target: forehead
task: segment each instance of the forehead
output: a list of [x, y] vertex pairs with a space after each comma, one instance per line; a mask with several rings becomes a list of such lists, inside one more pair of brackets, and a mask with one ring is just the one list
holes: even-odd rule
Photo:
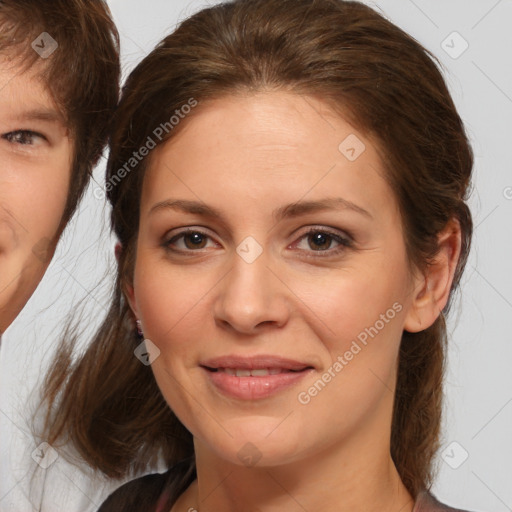
[[14, 119], [24, 122], [34, 120], [57, 122], [65, 126], [64, 117], [58, 108], [41, 75], [46, 64], [38, 62], [27, 69], [19, 59], [13, 60], [0, 54], [0, 115], [3, 120]]
[[[212, 200], [221, 206], [224, 199], [230, 204], [242, 207], [252, 200], [255, 206], [267, 203], [275, 196], [275, 202], [292, 201], [302, 197], [311, 200], [337, 193], [354, 202], [389, 207], [391, 194], [384, 177], [384, 167], [377, 148], [372, 139], [358, 131], [343, 116], [321, 100], [288, 92], [272, 92], [222, 98], [200, 104], [174, 137], [153, 151], [143, 187], [144, 210], [152, 201], [165, 200], [168, 195]], [[353, 153], [345, 154], [347, 149], [354, 149]]]
[[[175, 135], [165, 143], [152, 152], [150, 170], [165, 164], [164, 160], [170, 160], [173, 166], [178, 165], [186, 159], [189, 169], [201, 170], [201, 162], [208, 161], [219, 170], [238, 164], [237, 176], [252, 168], [266, 168], [270, 171], [278, 171], [280, 163], [295, 167], [298, 172], [301, 168], [322, 165], [326, 162], [347, 164], [343, 167], [357, 167], [362, 163], [374, 163], [379, 170], [383, 170], [379, 147], [374, 137], [360, 131], [350, 123], [340, 107], [335, 111], [332, 106], [317, 98], [285, 91], [272, 91], [234, 95], [201, 102], [190, 115], [185, 117]], [[179, 154], [179, 160], [172, 157]]]

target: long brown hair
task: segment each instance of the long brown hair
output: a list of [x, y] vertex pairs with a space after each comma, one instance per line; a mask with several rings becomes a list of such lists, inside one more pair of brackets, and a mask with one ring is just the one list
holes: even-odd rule
[[439, 446], [446, 337], [445, 319], [468, 256], [472, 232], [471, 215], [466, 202], [469, 191], [473, 156], [465, 131], [438, 66], [437, 59], [407, 34], [363, 3], [339, 0], [237, 0], [202, 10], [185, 21], [136, 67], [128, 78], [116, 116], [107, 173], [112, 228], [123, 247], [119, 260], [110, 311], [84, 354], [73, 358], [73, 336], [68, 332], [45, 385], [45, 400], [54, 407], [48, 411], [45, 436], [51, 444], [67, 438], [87, 462], [111, 477], [123, 477], [146, 469], [160, 454], [169, 465], [193, 455], [192, 437], [167, 406], [149, 367], [141, 364], [132, 354], [138, 342], [122, 285], [132, 279], [139, 218], [140, 194], [148, 157], [127, 171], [126, 163], [170, 117], [192, 99], [200, 104], [190, 115], [157, 143], [168, 141], [200, 110], [202, 101], [241, 91], [284, 89], [300, 94], [318, 96], [340, 110], [362, 133], [370, 134], [377, 140], [386, 170], [386, 177], [394, 192], [403, 219], [405, 243], [410, 266], [424, 271], [438, 251], [437, 236], [453, 217], [461, 223], [462, 245], [448, 304], [432, 326], [418, 333], [403, 332], [400, 350], [397, 385], [392, 422], [391, 455], [406, 487], [413, 496], [433, 482], [432, 458]]

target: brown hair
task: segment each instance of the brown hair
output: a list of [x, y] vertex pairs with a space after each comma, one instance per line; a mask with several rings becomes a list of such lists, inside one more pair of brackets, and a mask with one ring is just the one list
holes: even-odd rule
[[[438, 251], [437, 236], [452, 218], [459, 219], [462, 235], [462, 247], [447, 306], [432, 326], [418, 333], [403, 332], [392, 423], [391, 454], [403, 482], [413, 496], [433, 482], [432, 460], [439, 444], [446, 335], [445, 319], [468, 256], [472, 231], [471, 215], [466, 203], [474, 158], [461, 121], [434, 57], [411, 37], [363, 3], [339, 0], [237, 0], [200, 11], [185, 21], [139, 64], [127, 80], [116, 116], [107, 173], [109, 182], [155, 130], [192, 98], [199, 102], [238, 92], [285, 88], [293, 92], [317, 96], [337, 106], [353, 125], [378, 141], [390, 185], [395, 193], [403, 221], [405, 242], [410, 266], [424, 271]], [[109, 191], [112, 227], [122, 245], [112, 303], [108, 315], [85, 353], [76, 360], [72, 357], [74, 337], [68, 336], [45, 385], [46, 400], [57, 407], [47, 417], [48, 442], [53, 443], [66, 434], [85, 460], [108, 475], [118, 478], [143, 469], [159, 453], [169, 465], [194, 454], [191, 435], [181, 424], [163, 399], [150, 368], [141, 364], [132, 353], [138, 342], [122, 287], [132, 279], [139, 218], [140, 191], [148, 159], [144, 160]], [[182, 128], [183, 121], [162, 142]], [[200, 105], [187, 119], [200, 110]]]
[[[0, 0], [0, 53], [14, 59], [24, 71], [37, 64], [41, 77], [66, 121], [74, 142], [74, 154], [68, 199], [60, 226], [60, 232], [72, 216], [88, 184], [92, 169], [97, 164], [107, 140], [108, 127], [119, 98], [120, 63], [119, 58], [119, 36], [110, 14], [105, 0], [6, 0]], [[48, 33], [58, 44], [57, 49], [48, 57], [43, 60], [31, 45], [44, 32]]]

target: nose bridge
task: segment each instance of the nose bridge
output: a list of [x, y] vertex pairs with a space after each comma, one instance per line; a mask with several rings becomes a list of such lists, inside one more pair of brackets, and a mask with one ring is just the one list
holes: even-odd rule
[[259, 324], [271, 322], [281, 325], [285, 322], [288, 312], [285, 287], [271, 270], [272, 264], [270, 251], [264, 249], [253, 237], [247, 237], [237, 247], [231, 262], [231, 270], [222, 281], [221, 288], [214, 310], [216, 320], [229, 324], [237, 330], [248, 333], [253, 331]]

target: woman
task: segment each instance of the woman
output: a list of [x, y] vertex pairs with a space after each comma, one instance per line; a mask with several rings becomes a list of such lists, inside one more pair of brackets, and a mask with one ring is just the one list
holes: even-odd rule
[[116, 117], [106, 187], [112, 207], [112, 226], [119, 240], [116, 289], [108, 315], [86, 353], [73, 364], [71, 343], [62, 351], [47, 382], [46, 399], [56, 406], [48, 418], [47, 442], [70, 439], [84, 460], [111, 477], [126, 477], [163, 462], [169, 471], [132, 480], [109, 497], [99, 510], [220, 511], [255, 510], [399, 511], [451, 510], [431, 496], [432, 461], [438, 445], [446, 332], [445, 318], [468, 257], [472, 230], [471, 214], [466, 204], [473, 159], [464, 128], [432, 56], [409, 36], [364, 4], [336, 0], [239, 0], [200, 11], [184, 22], [130, 74]]

